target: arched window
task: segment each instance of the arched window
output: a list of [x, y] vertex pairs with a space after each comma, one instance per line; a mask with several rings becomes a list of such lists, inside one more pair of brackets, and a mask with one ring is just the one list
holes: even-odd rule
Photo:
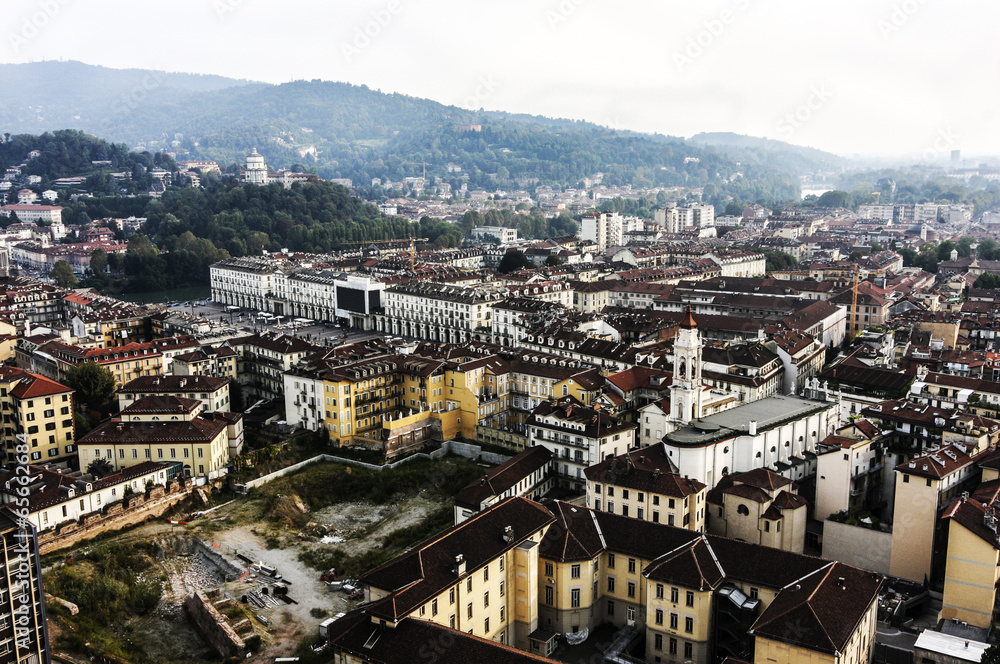
[[679, 374], [681, 378], [685, 378], [686, 369], [686, 365], [684, 360], [682, 360], [680, 364], [679, 370]]
[[749, 515], [749, 510], [747, 506], [743, 504], [739, 504], [739, 505], [737, 509], [737, 513], [744, 516]]

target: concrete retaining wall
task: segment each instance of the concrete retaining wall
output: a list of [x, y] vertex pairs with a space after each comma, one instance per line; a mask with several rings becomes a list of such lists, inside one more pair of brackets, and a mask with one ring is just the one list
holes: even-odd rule
[[892, 533], [826, 520], [824, 524], [822, 554], [824, 558], [839, 561], [863, 569], [888, 575], [891, 555]]
[[189, 616], [198, 630], [202, 634], [217, 653], [224, 658], [241, 656], [245, 645], [243, 640], [230, 625], [226, 617], [219, 613], [213, 604], [212, 598], [203, 591], [197, 591], [192, 595], [187, 597], [184, 602]]

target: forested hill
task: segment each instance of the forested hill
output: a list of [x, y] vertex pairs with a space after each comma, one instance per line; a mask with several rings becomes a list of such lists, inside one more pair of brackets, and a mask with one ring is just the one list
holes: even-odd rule
[[[571, 186], [601, 171], [605, 183], [644, 186], [714, 186], [720, 193], [744, 200], [785, 200], [798, 196], [797, 172], [786, 163], [770, 163], [767, 153], [745, 159], [740, 163], [712, 147], [664, 136], [615, 131], [588, 123], [493, 112], [474, 112], [420, 98], [379, 92], [360, 85], [306, 80], [274, 86], [226, 79], [130, 70], [123, 72], [69, 62], [0, 66], [0, 75], [19, 84], [6, 87], [0, 103], [0, 128], [13, 134], [71, 127], [154, 152], [170, 149], [179, 158], [208, 158], [225, 166], [241, 162], [250, 148], [257, 147], [272, 168], [302, 166], [325, 178], [345, 177], [366, 188], [375, 177], [395, 181], [427, 172], [428, 177], [489, 190], [517, 188], [520, 178], [538, 178], [542, 185]], [[467, 130], [462, 125], [482, 125], [482, 131]]]
[[711, 146], [720, 153], [737, 160], [748, 160], [768, 163], [775, 167], [788, 171], [803, 174], [816, 170], [827, 169], [835, 170], [844, 168], [849, 164], [849, 160], [838, 155], [813, 148], [794, 145], [783, 141], [736, 134], [727, 132], [699, 133], [689, 138], [688, 142], [696, 145]]

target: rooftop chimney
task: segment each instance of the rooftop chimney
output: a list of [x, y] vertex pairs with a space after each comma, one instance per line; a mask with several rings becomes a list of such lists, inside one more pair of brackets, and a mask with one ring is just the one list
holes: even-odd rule
[[466, 570], [466, 564], [463, 554], [458, 554], [455, 558], [455, 571], [456, 575], [460, 577], [465, 574]]
[[757, 420], [750, 420], [748, 427], [748, 434], [751, 436], [755, 436], [757, 433]]

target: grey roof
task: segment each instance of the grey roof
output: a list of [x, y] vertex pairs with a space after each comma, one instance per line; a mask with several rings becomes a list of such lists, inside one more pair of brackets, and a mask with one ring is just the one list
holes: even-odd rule
[[750, 421], [756, 421], [758, 433], [774, 428], [784, 423], [835, 407], [836, 403], [817, 401], [794, 396], [776, 395], [709, 416], [668, 434], [663, 439], [668, 445], [697, 447], [714, 443], [724, 439], [747, 434]]

